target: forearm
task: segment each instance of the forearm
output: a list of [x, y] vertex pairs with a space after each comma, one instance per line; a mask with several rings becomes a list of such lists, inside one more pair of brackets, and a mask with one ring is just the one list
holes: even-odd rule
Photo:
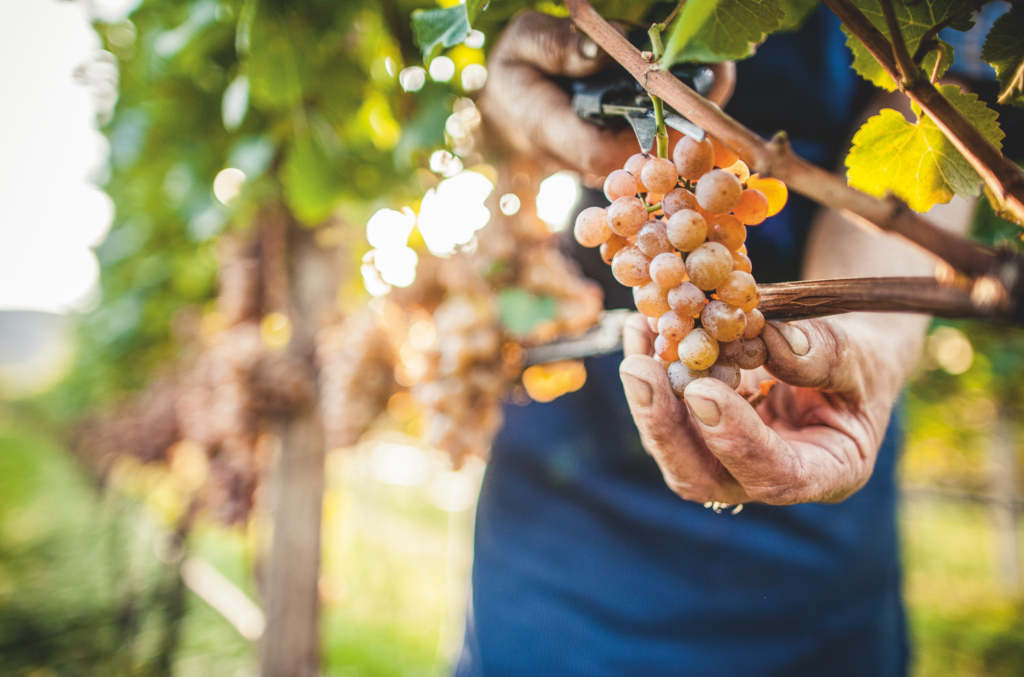
[[[835, 210], [822, 210], [812, 226], [803, 271], [803, 279], [888, 276], [925, 276], [934, 274], [936, 261], [933, 256], [897, 236], [867, 229]], [[861, 350], [872, 357], [877, 367], [881, 395], [894, 399], [918, 361], [928, 323], [928, 317], [923, 315], [888, 313], [855, 313], [834, 319], [856, 337]], [[975, 203], [956, 198], [951, 204], [936, 206], [926, 217], [944, 228], [960, 233], [967, 232]]]

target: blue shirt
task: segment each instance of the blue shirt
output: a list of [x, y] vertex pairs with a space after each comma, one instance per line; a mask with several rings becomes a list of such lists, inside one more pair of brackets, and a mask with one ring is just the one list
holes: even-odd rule
[[[720, 514], [679, 498], [667, 488], [657, 466], [643, 449], [628, 410], [617, 371], [621, 355], [588, 360], [585, 388], [550, 403], [508, 407], [505, 425], [493, 447], [478, 506], [471, 600], [464, 650], [457, 671], [459, 677], [545, 675], [599, 677], [604, 675], [797, 676], [809, 675], [895, 677], [906, 673], [908, 654], [900, 592], [900, 573], [895, 519], [897, 428], [890, 425], [871, 480], [860, 492], [840, 504], [779, 507], [752, 504], [736, 515]], [[764, 136], [786, 128], [798, 153], [832, 170], [868, 91], [849, 67], [850, 57], [836, 19], [822, 7], [800, 33], [771, 36], [754, 57], [738, 64], [737, 91], [727, 110]], [[814, 205], [793, 195], [782, 214], [749, 231], [748, 245], [759, 282], [799, 278], [800, 260]], [[613, 285], [593, 249], [580, 255], [580, 261], [605, 284], [609, 307], [632, 307], [628, 290]]]

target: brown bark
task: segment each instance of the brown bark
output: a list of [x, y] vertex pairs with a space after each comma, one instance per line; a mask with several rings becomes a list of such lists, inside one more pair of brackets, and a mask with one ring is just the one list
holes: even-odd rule
[[858, 278], [806, 281], [759, 285], [761, 301], [758, 307], [767, 319], [780, 320], [806, 319], [858, 311], [919, 313], [948, 318], [976, 318], [992, 320], [1009, 320], [1010, 307], [976, 306], [968, 291], [939, 285], [932, 277], [887, 277], [883, 278]]
[[[318, 407], [318, 399], [314, 398], [298, 410], [280, 419], [277, 426], [282, 448], [272, 480], [273, 533], [266, 578], [266, 609], [267, 625], [261, 648], [261, 677], [312, 677], [319, 673], [319, 576], [322, 502], [324, 483], [325, 437]], [[287, 225], [287, 244], [290, 261], [288, 280], [288, 314], [294, 329], [288, 350], [301, 359], [311, 374], [315, 373], [314, 337], [322, 319], [331, 315], [335, 296], [337, 271], [330, 253], [316, 248], [310, 231], [302, 229], [283, 213], [279, 216]]]

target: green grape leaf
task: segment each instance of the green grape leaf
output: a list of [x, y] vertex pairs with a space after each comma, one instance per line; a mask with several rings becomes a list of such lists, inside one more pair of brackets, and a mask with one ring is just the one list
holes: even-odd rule
[[[890, 191], [905, 201], [914, 211], [925, 212], [935, 204], [949, 202], [955, 194], [964, 197], [979, 196], [982, 179], [932, 120], [914, 107], [919, 120], [913, 124], [896, 111], [887, 108], [871, 118], [855, 135], [852, 149], [846, 160], [850, 185], [875, 196], [881, 196]], [[965, 94], [955, 85], [939, 86], [940, 91], [959, 110], [998, 148], [1004, 135], [996, 120], [998, 116], [973, 94]]]
[[995, 68], [1000, 87], [998, 103], [1024, 107], [1024, 9], [1018, 4], [1011, 7], [1010, 11], [999, 18], [987, 35], [982, 52], [982, 58]]
[[820, 0], [779, 0], [785, 15], [785, 19], [782, 25], [778, 30], [781, 32], [795, 31], [799, 29], [810, 15], [818, 6]]
[[465, 4], [467, 13], [467, 19], [470, 24], [474, 22], [481, 11], [487, 8], [491, 0], [467, 0]]
[[[915, 2], [893, 2], [894, 8], [901, 31], [910, 53], [915, 53], [925, 32], [962, 8], [967, 0], [919, 0]], [[890, 91], [896, 91], [897, 85], [857, 38], [852, 35], [844, 25], [842, 30], [848, 35], [847, 44], [854, 56], [853, 68], [860, 75], [877, 86]], [[890, 34], [878, 0], [853, 0], [855, 4], [889, 40]], [[932, 50], [922, 63], [922, 67], [930, 76], [934, 69], [938, 56], [938, 50]], [[953, 51], [951, 46], [940, 40], [941, 45], [948, 50], [939, 70], [939, 77], [944, 74], [953, 60]], [[962, 20], [954, 26], [962, 30], [966, 23]]]
[[717, 62], [742, 59], [751, 55], [755, 45], [763, 40], [767, 34], [777, 30], [783, 25], [786, 15], [778, 0], [688, 0], [675, 24], [667, 45], [663, 61], [666, 67], [681, 62]]
[[538, 296], [518, 287], [511, 287], [503, 290], [498, 294], [499, 313], [503, 325], [512, 332], [523, 334], [527, 333], [543, 322], [554, 320], [557, 313], [557, 301], [551, 296]]
[[284, 189], [285, 201], [298, 220], [308, 225], [317, 225], [327, 218], [339, 199], [343, 186], [343, 182], [326, 151], [316, 139], [308, 135], [297, 138], [287, 153], [281, 172], [281, 179]]
[[422, 10], [414, 12], [411, 18], [414, 41], [421, 50], [426, 60], [439, 47], [448, 48], [461, 44], [465, 39], [470, 28], [467, 5], [459, 4], [451, 7], [432, 10]]

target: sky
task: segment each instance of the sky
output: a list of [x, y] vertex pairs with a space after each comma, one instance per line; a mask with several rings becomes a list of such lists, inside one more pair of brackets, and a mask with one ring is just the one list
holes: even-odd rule
[[[87, 17], [91, 14], [116, 21], [131, 7], [123, 0], [86, 3], [51, 0], [0, 0], [0, 121], [0, 310], [39, 310], [57, 312], [86, 309], [96, 301], [97, 262], [91, 248], [103, 240], [113, 217], [113, 205], [96, 184], [106, 172], [107, 142], [97, 130], [97, 111], [104, 108], [96, 93], [113, 99], [117, 68], [101, 48], [101, 44]], [[75, 79], [77, 68], [92, 85]]]

